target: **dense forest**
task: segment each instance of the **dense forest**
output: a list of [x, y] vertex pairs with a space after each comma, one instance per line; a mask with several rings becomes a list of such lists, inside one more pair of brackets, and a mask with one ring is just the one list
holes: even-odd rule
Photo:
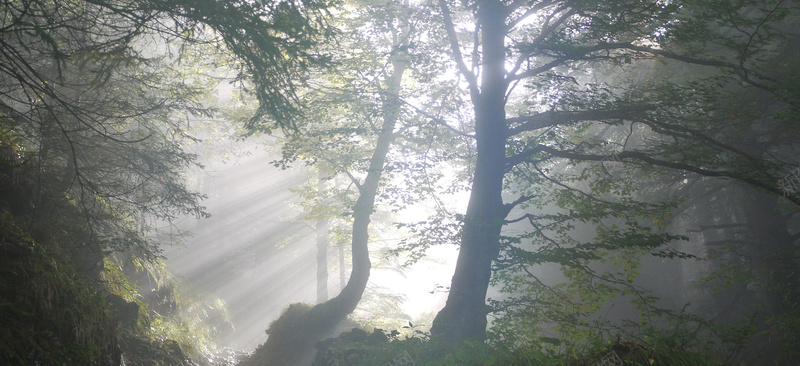
[[[0, 365], [399, 365], [799, 365], [800, 359], [800, 154], [800, 17], [800, 9], [794, 0], [24, 0], [1, 0], [0, 13]], [[411, 286], [441, 296], [441, 303], [412, 316], [404, 306]], [[437, 266], [446, 247], [453, 249], [452, 265]], [[416, 281], [387, 280], [389, 273]]]

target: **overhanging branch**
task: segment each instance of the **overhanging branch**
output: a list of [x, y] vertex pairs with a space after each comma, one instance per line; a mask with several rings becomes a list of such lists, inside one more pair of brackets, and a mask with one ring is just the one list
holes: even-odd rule
[[[733, 171], [715, 170], [705, 168], [685, 163], [663, 160], [648, 155], [642, 152], [634, 151], [624, 151], [613, 155], [614, 160], [622, 162], [629, 161], [640, 161], [651, 165], [689, 172], [708, 177], [731, 178], [748, 184], [774, 194], [782, 196], [796, 205], [800, 206], [800, 197], [790, 195], [776, 185], [772, 185], [762, 181]], [[598, 155], [559, 150], [549, 146], [541, 145], [537, 145], [536, 150], [547, 153], [553, 156], [570, 159], [584, 161], [608, 161], [610, 156], [604, 155]]]
[[511, 118], [507, 118], [506, 121], [509, 125], [519, 124], [515, 127], [508, 129], [508, 135], [512, 136], [526, 131], [530, 131], [553, 126], [584, 121], [595, 120], [617, 120], [629, 119], [637, 116], [643, 112], [654, 109], [656, 107], [648, 106], [630, 106], [632, 107], [610, 110], [567, 111], [549, 111], [529, 116], [523, 116]]

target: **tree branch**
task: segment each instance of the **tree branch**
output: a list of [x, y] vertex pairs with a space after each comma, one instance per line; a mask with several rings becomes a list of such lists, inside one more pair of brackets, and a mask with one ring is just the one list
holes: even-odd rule
[[445, 27], [453, 54], [453, 58], [460, 73], [462, 73], [467, 80], [471, 94], [474, 101], [480, 93], [477, 80], [474, 74], [469, 69], [463, 60], [463, 56], [460, 50], [460, 46], [457, 37], [454, 24], [450, 15], [450, 11], [445, 0], [439, 0], [439, 4], [442, 12], [442, 17], [445, 24]]
[[633, 106], [629, 108], [610, 110], [565, 111], [549, 111], [529, 116], [524, 116], [509, 118], [505, 119], [508, 124], [520, 124], [507, 130], [510, 137], [526, 131], [530, 131], [562, 124], [592, 120], [627, 119], [634, 117], [639, 113], [654, 109], [652, 106]]
[[[777, 195], [782, 196], [796, 205], [800, 206], [800, 197], [789, 195], [778, 187], [764, 182], [760, 180], [730, 171], [707, 169], [689, 164], [658, 159], [641, 152], [635, 151], [624, 151], [614, 155], [614, 159], [621, 162], [628, 160], [635, 160], [657, 166], [690, 172], [700, 175], [710, 177], [730, 178], [735, 179]], [[554, 156], [564, 158], [585, 161], [607, 161], [610, 157], [605, 155], [584, 154], [571, 151], [564, 151], [543, 145], [538, 145], [536, 150], [549, 153]]]

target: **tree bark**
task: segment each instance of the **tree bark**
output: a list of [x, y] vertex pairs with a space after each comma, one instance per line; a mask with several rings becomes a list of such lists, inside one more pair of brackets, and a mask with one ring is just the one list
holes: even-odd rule
[[505, 121], [505, 94], [507, 87], [504, 64], [505, 60], [505, 9], [500, 1], [478, 1], [478, 21], [481, 31], [482, 59], [481, 79], [478, 93], [472, 93], [475, 115], [477, 154], [472, 188], [464, 223], [459, 254], [446, 305], [437, 315], [431, 329], [432, 336], [456, 342], [466, 340], [483, 340], [486, 331], [488, 307], [485, 301], [491, 275], [491, 263], [498, 256], [500, 232], [507, 212], [503, 204], [502, 196], [507, 128]]

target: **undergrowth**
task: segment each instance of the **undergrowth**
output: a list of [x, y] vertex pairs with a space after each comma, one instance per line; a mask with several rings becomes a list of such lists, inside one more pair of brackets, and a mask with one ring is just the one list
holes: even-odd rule
[[0, 364], [9, 365], [101, 365], [118, 364], [120, 355], [116, 345], [116, 322], [110, 314], [102, 295], [88, 280], [75, 272], [57, 243], [42, 241], [37, 242], [13, 221], [10, 214], [4, 211], [0, 215], [0, 322], [3, 326], [0, 335]]
[[431, 339], [426, 335], [399, 339], [397, 331], [387, 332], [377, 329], [370, 333], [360, 329], [354, 329], [337, 337], [320, 343], [314, 366], [370, 366], [374, 365], [395, 366], [415, 365], [434, 366], [534, 366], [549, 365], [572, 366], [618, 365], [666, 366], [727, 365], [721, 355], [703, 353], [675, 347], [674, 339], [667, 333], [651, 337], [639, 344], [617, 338], [613, 340], [593, 339], [580, 348], [572, 348], [570, 352], [558, 352], [550, 348], [537, 345], [511, 347], [483, 342], [468, 342], [457, 344], [443, 340]]
[[[217, 335], [219, 327], [230, 325], [230, 316], [224, 302], [217, 298], [195, 294], [182, 286], [169, 274], [164, 263], [160, 261], [144, 261], [128, 258], [126, 266], [107, 256], [103, 273], [104, 281], [111, 292], [129, 302], [137, 304], [139, 308], [136, 326], [131, 329], [123, 329], [123, 352], [127, 365], [136, 364], [147, 365], [156, 362], [178, 365], [189, 364], [209, 357], [217, 351]], [[140, 286], [129, 277], [138, 277], [146, 282], [155, 284], [155, 288], [144, 292]]]

